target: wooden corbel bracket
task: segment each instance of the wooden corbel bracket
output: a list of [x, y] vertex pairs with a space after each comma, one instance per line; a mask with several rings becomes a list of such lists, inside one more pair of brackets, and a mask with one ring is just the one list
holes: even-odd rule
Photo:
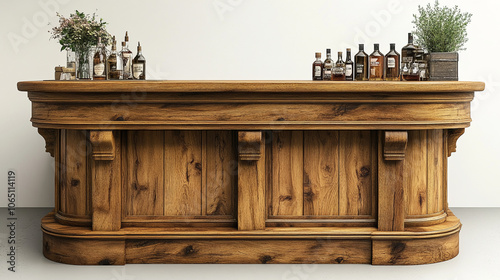
[[464, 134], [465, 130], [464, 128], [460, 128], [458, 129], [452, 129], [448, 130], [448, 137], [447, 141], [448, 145], [448, 157], [450, 157], [453, 152], [456, 152], [456, 148], [457, 140], [458, 140], [460, 136]]
[[385, 160], [399, 161], [404, 160], [407, 146], [408, 138], [408, 133], [405, 131], [384, 131], [383, 155]]
[[90, 134], [89, 138], [92, 145], [92, 158], [95, 160], [110, 161], [114, 160], [115, 156], [115, 140], [112, 131], [90, 131]]
[[238, 156], [239, 160], [246, 161], [258, 161], [261, 157], [262, 134], [261, 131], [238, 131]]
[[46, 152], [48, 152], [53, 158], [54, 156], [55, 146], [57, 135], [57, 130], [53, 129], [38, 128], [38, 132], [44, 139], [46, 144], [45, 147]]

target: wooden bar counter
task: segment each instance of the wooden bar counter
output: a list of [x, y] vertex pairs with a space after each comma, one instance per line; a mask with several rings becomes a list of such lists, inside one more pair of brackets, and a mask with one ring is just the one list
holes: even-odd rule
[[333, 263], [422, 264], [448, 260], [458, 255], [460, 222], [447, 207], [447, 159], [456, 148], [457, 140], [471, 122], [470, 105], [475, 93], [484, 89], [483, 82], [333, 82], [289, 81], [37, 81], [18, 83], [18, 90], [27, 92], [32, 104], [32, 122], [46, 141], [46, 149], [55, 159], [55, 210], [42, 219], [44, 256], [53, 261], [72, 264], [179, 263]]

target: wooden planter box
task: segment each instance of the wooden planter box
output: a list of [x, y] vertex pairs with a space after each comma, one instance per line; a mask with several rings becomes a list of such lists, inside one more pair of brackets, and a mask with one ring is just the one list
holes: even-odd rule
[[458, 52], [434, 52], [430, 54], [429, 68], [431, 81], [458, 81]]
[[67, 82], [19, 82], [18, 89], [27, 91], [32, 104], [32, 123], [46, 140], [46, 149], [55, 158], [55, 209], [42, 220], [44, 256], [54, 261], [72, 264], [183, 263], [358, 263], [385, 264], [421, 264], [445, 261], [457, 255], [461, 223], [447, 208], [447, 159], [455, 149], [456, 141], [471, 122], [470, 105], [475, 91], [484, 90], [484, 82], [336, 82], [323, 81], [83, 81]]

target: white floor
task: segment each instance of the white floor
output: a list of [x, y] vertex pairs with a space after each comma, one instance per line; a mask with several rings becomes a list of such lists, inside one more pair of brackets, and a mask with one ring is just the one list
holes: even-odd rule
[[276, 280], [335, 279], [396, 279], [409, 280], [413, 279], [424, 280], [456, 280], [460, 279], [495, 280], [500, 280], [500, 208], [451, 208], [456, 216], [461, 219], [463, 226], [460, 236], [460, 254], [455, 258], [446, 262], [435, 264], [415, 266], [332, 265], [167, 265], [84, 266], [78, 266], [61, 264], [50, 261], [43, 257], [41, 247], [42, 242], [40, 227], [40, 219], [51, 210], [47, 208], [30, 208], [18, 209], [17, 248], [17, 272], [13, 273], [7, 270], [7, 212], [6, 208], [0, 208], [0, 219], [2, 226], [0, 230], [0, 279], [4, 280], [17, 279], [50, 279], [91, 280], [177, 279], [198, 279], [202, 280], [217, 279], [272, 279]]

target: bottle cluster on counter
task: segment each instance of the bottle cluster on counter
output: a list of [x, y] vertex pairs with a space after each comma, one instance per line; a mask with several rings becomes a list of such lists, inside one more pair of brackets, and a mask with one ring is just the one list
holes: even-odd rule
[[98, 44], [93, 59], [93, 67], [92, 76], [94, 80], [132, 80], [130, 79], [142, 80], [146, 80], [146, 61], [142, 53], [142, 48], [139, 41], [138, 43], [136, 56], [132, 59], [133, 55], [132, 51], [129, 50], [129, 41], [128, 32], [125, 33], [125, 41], [122, 42], [122, 47], [121, 51], [117, 51], [117, 43], [114, 35], [110, 53], [101, 42], [101, 38], [98, 38]]
[[413, 37], [411, 33], [408, 34], [408, 44], [403, 47], [401, 51], [401, 55], [396, 51], [396, 47], [394, 43], [390, 43], [390, 50], [385, 56], [380, 50], [379, 44], [374, 44], [374, 51], [369, 55], [364, 51], [364, 44], [359, 44], [359, 52], [354, 56], [354, 60], [351, 60], [351, 48], [346, 48], [346, 62], [343, 61], [343, 52], [338, 52], [338, 58], [336, 62], [333, 61], [331, 55], [331, 49], [326, 49], [326, 59], [322, 61], [320, 52], [315, 53], [316, 59], [313, 63], [312, 75], [312, 79], [316, 81], [320, 80], [337, 81], [351, 81], [355, 80], [360, 81], [400, 81], [423, 81], [428, 80], [428, 68], [429, 54], [423, 49], [413, 44]]

